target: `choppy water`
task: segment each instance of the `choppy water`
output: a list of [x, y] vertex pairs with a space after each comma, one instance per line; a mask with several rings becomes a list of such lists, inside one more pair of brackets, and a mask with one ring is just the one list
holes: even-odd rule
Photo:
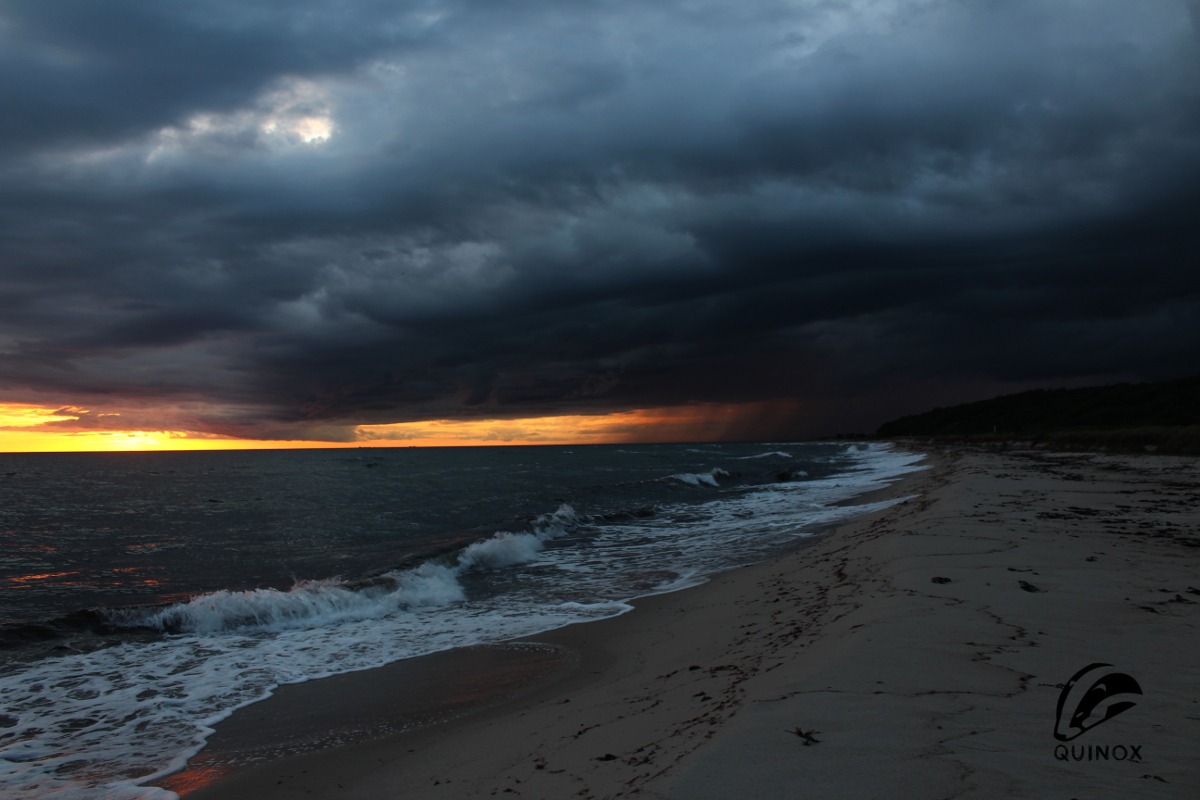
[[724, 444], [395, 450], [0, 455], [0, 605], [5, 675], [0, 676], [0, 797], [173, 798], [152, 784], [198, 750], [210, 725], [282, 684], [368, 667], [447, 648], [531, 634], [561, 625], [623, 613], [633, 597], [694, 585], [715, 572], [785, 552], [819, 527], [879, 505], [851, 508], [830, 505], [879, 486], [914, 468], [916, 457], [881, 446]]

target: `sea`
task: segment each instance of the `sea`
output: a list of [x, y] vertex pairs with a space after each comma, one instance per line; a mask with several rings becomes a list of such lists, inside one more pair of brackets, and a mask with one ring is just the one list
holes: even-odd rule
[[199, 751], [216, 721], [271, 694], [274, 688], [462, 646], [497, 642], [627, 612], [632, 599], [698, 585], [715, 573], [787, 553], [836, 522], [895, 503], [839, 504], [919, 468], [920, 456], [879, 443], [734, 443], [253, 451], [0, 454], [0, 797], [124, 800], [166, 800], [177, 796], [154, 785]]

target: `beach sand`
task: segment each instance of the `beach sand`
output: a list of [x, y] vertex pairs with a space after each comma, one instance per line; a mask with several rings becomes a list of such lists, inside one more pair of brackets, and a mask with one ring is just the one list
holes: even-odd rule
[[[204, 774], [173, 786], [190, 800], [302, 798], [579, 798], [901, 800], [905, 798], [1200, 798], [1200, 460], [1186, 458], [930, 449], [927, 469], [884, 491], [911, 499], [843, 525], [789, 556], [724, 573], [701, 587], [639, 600], [630, 614], [530, 637], [550, 647], [503, 655], [489, 668], [509, 675], [460, 708], [424, 707], [421, 712], [447, 721], [376, 738], [363, 734], [337, 739], [312, 733], [337, 728], [370, 732], [382, 717], [411, 714], [380, 699], [421, 685], [420, 696], [447, 697], [473, 670], [450, 668], [455, 659], [479, 656], [450, 653], [293, 687], [224, 721], [196, 764], [220, 764], [222, 742], [270, 753], [276, 739], [316, 741], [320, 749]], [[1143, 694], [1122, 696], [1137, 704], [1066, 744], [1053, 738], [1061, 685], [1091, 663], [1109, 664], [1138, 681]]]

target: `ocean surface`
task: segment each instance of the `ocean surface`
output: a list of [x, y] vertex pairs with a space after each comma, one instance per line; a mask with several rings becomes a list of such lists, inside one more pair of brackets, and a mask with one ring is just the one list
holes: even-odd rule
[[887, 505], [839, 506], [832, 504], [882, 486], [914, 468], [919, 457], [878, 444], [673, 444], [610, 446], [0, 455], [0, 798], [175, 798], [153, 785], [201, 748], [210, 725], [284, 685], [464, 645], [493, 642], [625, 612], [630, 599], [698, 584], [716, 572], [782, 554], [833, 522]]

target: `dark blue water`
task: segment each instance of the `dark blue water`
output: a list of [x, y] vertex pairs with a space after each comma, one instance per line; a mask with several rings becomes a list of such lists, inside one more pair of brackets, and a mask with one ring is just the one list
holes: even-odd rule
[[[844, 446], [806, 445], [785, 456], [744, 457], [787, 450], [783, 445], [670, 445], [527, 447], [50, 454], [0, 454], [0, 620], [6, 623], [38, 622], [90, 607], [164, 602], [219, 589], [286, 588], [296, 580], [358, 575], [392, 567], [431, 549], [479, 539], [501, 530], [523, 531], [531, 520], [566, 503], [586, 516], [643, 512], [674, 503], [697, 503], [741, 487], [784, 480], [821, 478], [845, 468]], [[669, 478], [675, 474], [710, 473], [715, 467], [729, 472], [714, 486]]]

